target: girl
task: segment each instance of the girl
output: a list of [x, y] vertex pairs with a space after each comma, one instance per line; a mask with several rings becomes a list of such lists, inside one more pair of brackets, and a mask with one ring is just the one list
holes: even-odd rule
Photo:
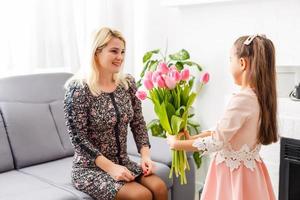
[[[240, 37], [235, 42], [231, 50], [230, 63], [230, 69], [236, 84], [241, 86], [241, 90], [233, 96], [228, 105], [223, 116], [217, 124], [215, 131], [207, 131], [195, 136], [190, 136], [188, 132], [180, 133], [177, 137], [168, 135], [168, 142], [171, 149], [199, 151], [204, 155], [212, 152], [216, 152], [210, 166], [201, 198], [203, 200], [275, 200], [275, 196], [272, 188], [270, 179], [265, 165], [259, 156], [260, 146], [270, 144], [278, 140], [276, 114], [277, 108], [275, 76], [275, 51], [272, 41], [263, 36], [257, 35]], [[186, 140], [180, 140], [178, 137], [185, 135]]]

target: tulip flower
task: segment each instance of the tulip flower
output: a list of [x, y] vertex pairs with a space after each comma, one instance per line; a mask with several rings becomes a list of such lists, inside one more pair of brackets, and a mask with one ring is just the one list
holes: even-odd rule
[[170, 77], [171, 77], [177, 82], [179, 82], [181, 80], [181, 76], [179, 71], [176, 69], [171, 69], [169, 73]]
[[143, 100], [145, 100], [147, 97], [147, 93], [144, 91], [138, 90], [140, 91], [137, 91], [135, 95], [138, 99]]
[[145, 75], [145, 79], [152, 80], [153, 72], [151, 71], [147, 71]]
[[158, 76], [157, 80], [157, 84], [159, 88], [165, 88], [166, 87], [164, 78], [162, 76]]
[[181, 73], [181, 80], [184, 80], [185, 81], [189, 79], [190, 73], [189, 69], [186, 68], [182, 70]]
[[170, 71], [174, 71], [172, 70], [178, 71], [177, 67], [175, 65], [171, 65], [169, 68]]
[[174, 89], [175, 88], [177, 83], [175, 79], [174, 78], [169, 76], [165, 76], [165, 83], [168, 89]]
[[165, 62], [160, 62], [157, 68], [158, 71], [162, 74], [167, 74], [169, 72], [169, 68]]
[[145, 79], [143, 82], [143, 83], [147, 90], [149, 90], [153, 89], [154, 85], [151, 79]]
[[152, 81], [155, 85], [157, 82], [157, 80], [160, 75], [160, 72], [159, 71], [154, 71], [156, 72], [153, 72], [152, 77]]
[[201, 81], [204, 85], [205, 84], [209, 81], [210, 76], [208, 72], [206, 72], [202, 75]]

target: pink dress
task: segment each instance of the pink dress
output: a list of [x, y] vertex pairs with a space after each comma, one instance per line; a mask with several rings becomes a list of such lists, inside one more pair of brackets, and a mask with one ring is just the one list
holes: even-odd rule
[[259, 121], [259, 106], [256, 94], [249, 88], [245, 88], [233, 96], [230, 101], [222, 118], [217, 125], [211, 137], [199, 138], [192, 145], [198, 148], [200, 152], [204, 155], [209, 153], [216, 152], [210, 166], [201, 197], [201, 200], [275, 200], [275, 197], [269, 175], [265, 165], [259, 155], [261, 145], [256, 143]]

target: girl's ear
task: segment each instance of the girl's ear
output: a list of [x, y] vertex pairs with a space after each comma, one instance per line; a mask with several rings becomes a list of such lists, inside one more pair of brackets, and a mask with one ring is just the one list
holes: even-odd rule
[[242, 71], [245, 71], [247, 68], [248, 64], [248, 60], [247, 59], [242, 57], [241, 59], [240, 57], [240, 67]]

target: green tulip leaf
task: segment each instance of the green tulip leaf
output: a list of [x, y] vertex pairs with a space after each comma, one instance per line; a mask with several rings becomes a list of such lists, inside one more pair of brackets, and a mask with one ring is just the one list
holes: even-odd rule
[[199, 152], [194, 152], [193, 155], [194, 160], [197, 167], [197, 169], [199, 169], [201, 165], [202, 161], [202, 157], [201, 157]]
[[171, 119], [171, 124], [173, 132], [174, 135], [178, 133], [179, 133], [181, 125], [183, 122], [182, 118], [179, 117], [175, 115], [173, 115]]
[[160, 105], [155, 105], [154, 108], [155, 112], [157, 115], [160, 121], [161, 125], [168, 133], [172, 133], [171, 127], [169, 122], [167, 113], [165, 104], [164, 102]]
[[151, 59], [152, 55], [154, 54], [158, 54], [160, 51], [160, 49], [155, 49], [157, 50], [153, 50], [145, 53], [143, 57], [143, 63], [144, 63]]
[[147, 130], [150, 130], [152, 135], [152, 136], [166, 138], [166, 134], [163, 128], [160, 123], [160, 120], [158, 119], [154, 119], [150, 121], [147, 125]]
[[181, 63], [184, 65], [192, 66], [196, 66], [199, 71], [203, 71], [202, 70], [201, 64], [200, 66], [198, 63], [190, 61], [185, 61]]
[[149, 71], [155, 71], [157, 67], [158, 63], [158, 60], [151, 60], [148, 68]]
[[196, 93], [193, 92], [189, 97], [187, 104], [187, 108], [189, 108], [193, 103], [196, 98], [197, 94], [196, 96]]
[[184, 68], [183, 63], [178, 61], [178, 63], [177, 61], [175, 65], [176, 67], [180, 72], [183, 68]]
[[179, 52], [169, 55], [170, 59], [178, 61], [183, 61], [189, 59], [190, 57], [189, 52], [184, 49], [180, 50]]

